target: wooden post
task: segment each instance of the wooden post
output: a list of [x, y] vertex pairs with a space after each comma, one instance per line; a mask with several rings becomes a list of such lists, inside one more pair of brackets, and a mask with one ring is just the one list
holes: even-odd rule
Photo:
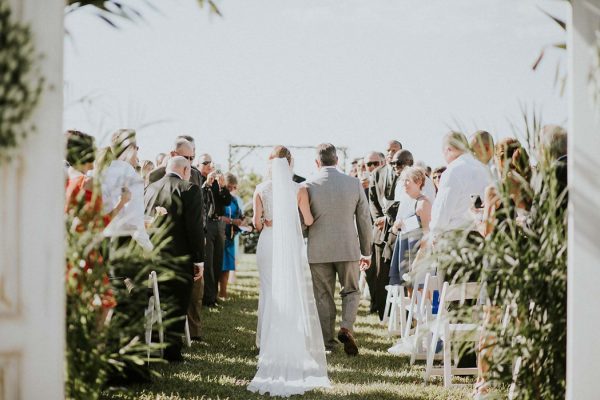
[[569, 207], [568, 302], [567, 357], [567, 400], [599, 399], [598, 387], [600, 375], [597, 364], [600, 359], [600, 348], [598, 338], [600, 330], [600, 302], [598, 298], [598, 289], [600, 285], [600, 243], [597, 236], [600, 231], [600, 119], [600, 104], [593, 105], [590, 93], [589, 76], [592, 66], [593, 54], [596, 44], [596, 33], [600, 27], [600, 0], [572, 0], [572, 15], [568, 32], [570, 106], [569, 142], [568, 157], [570, 201]]
[[63, 169], [64, 147], [62, 129], [63, 46], [64, 34], [63, 22], [64, 0], [9, 0], [15, 17], [31, 25], [36, 50], [42, 55], [41, 70], [46, 82], [43, 96], [33, 118], [37, 131], [29, 136], [18, 152], [13, 162], [0, 166], [0, 400], [28, 399], [64, 399], [65, 340], [64, 331], [65, 300], [64, 295], [65, 268], [64, 245], [64, 174]]

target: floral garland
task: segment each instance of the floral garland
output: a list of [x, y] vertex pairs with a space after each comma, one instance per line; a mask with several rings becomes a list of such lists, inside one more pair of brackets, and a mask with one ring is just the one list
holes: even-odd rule
[[44, 81], [39, 70], [36, 66], [38, 59], [34, 48], [31, 31], [29, 26], [14, 20], [11, 9], [7, 0], [0, 0], [0, 163], [11, 159], [15, 150], [23, 141], [28, 134], [35, 131], [34, 125], [29, 121], [40, 99]]

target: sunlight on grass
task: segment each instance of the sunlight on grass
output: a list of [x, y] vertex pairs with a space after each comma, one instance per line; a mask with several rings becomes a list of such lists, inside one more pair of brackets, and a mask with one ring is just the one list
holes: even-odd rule
[[[179, 400], [232, 400], [263, 399], [267, 397], [248, 392], [246, 388], [255, 373], [258, 352], [255, 345], [256, 322], [258, 294], [258, 275], [252, 254], [241, 257], [235, 283], [229, 286], [230, 298], [222, 307], [204, 310], [204, 342], [195, 344], [184, 353], [185, 363], [157, 367], [162, 376], [150, 384], [130, 387], [130, 392], [105, 392], [103, 399]], [[376, 316], [368, 314], [368, 303], [362, 300], [356, 326], [356, 335], [361, 354], [354, 358], [347, 357], [340, 346], [328, 358], [329, 374], [333, 387], [327, 390], [316, 390], [305, 394], [302, 399], [386, 400], [397, 399], [450, 400], [469, 399], [473, 380], [469, 378], [454, 378], [454, 383], [468, 383], [465, 387], [444, 389], [441, 378], [434, 377], [431, 384], [424, 386], [422, 376], [424, 368], [422, 361], [411, 367], [408, 358], [391, 355], [387, 351], [396, 339], [387, 337], [387, 329], [379, 323]], [[340, 308], [339, 295], [336, 302]]]

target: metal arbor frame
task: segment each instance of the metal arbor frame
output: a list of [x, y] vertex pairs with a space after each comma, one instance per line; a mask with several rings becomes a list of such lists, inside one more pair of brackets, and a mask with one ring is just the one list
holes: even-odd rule
[[[255, 145], [233, 144], [229, 144], [228, 167], [231, 172], [234, 168], [239, 167], [242, 161], [257, 150], [267, 148], [272, 149], [276, 145]], [[337, 147], [338, 153], [341, 155], [339, 164], [344, 173], [346, 170], [347, 154], [348, 148], [344, 146], [342, 147]], [[289, 149], [316, 149], [316, 146], [285, 146]], [[241, 156], [240, 153], [245, 150], [245, 151]]]

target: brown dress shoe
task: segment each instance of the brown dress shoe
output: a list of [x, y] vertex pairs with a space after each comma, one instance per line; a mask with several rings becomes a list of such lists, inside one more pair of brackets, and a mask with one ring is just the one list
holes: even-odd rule
[[356, 344], [355, 340], [352, 334], [349, 330], [345, 328], [341, 328], [339, 332], [337, 337], [340, 342], [343, 343], [345, 353], [350, 356], [354, 356], [358, 355], [358, 348]]

